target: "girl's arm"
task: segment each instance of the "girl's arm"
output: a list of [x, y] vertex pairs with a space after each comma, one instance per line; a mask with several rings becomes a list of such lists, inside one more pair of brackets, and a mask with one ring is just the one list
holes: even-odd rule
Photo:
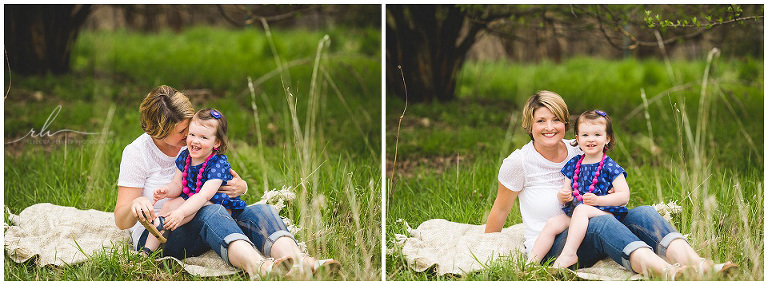
[[181, 223], [184, 218], [195, 213], [209, 201], [217, 191], [224, 180], [219, 179], [210, 179], [202, 185], [200, 192], [187, 199], [183, 204], [176, 209], [166, 214], [165, 228], [171, 230], [175, 230]]
[[628, 185], [624, 176], [625, 175], [619, 175], [612, 181], [613, 187], [613, 193], [608, 194], [603, 196], [599, 196], [589, 193], [584, 195], [584, 202], [589, 205], [596, 206], [624, 206], [628, 203], [630, 194]]
[[511, 191], [499, 182], [498, 185], [497, 196], [488, 217], [485, 229], [485, 233], [499, 232], [503, 229], [506, 219], [514, 204], [514, 202], [520, 191]]

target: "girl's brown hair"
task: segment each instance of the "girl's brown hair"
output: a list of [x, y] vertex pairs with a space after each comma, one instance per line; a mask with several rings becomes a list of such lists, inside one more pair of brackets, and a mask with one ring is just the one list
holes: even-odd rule
[[[616, 141], [612, 127], [612, 123], [610, 118], [605, 111], [598, 110], [589, 110], [584, 112], [578, 117], [574, 126], [574, 133], [576, 138], [578, 137], [579, 127], [579, 123], [586, 121], [599, 121], [601, 118], [605, 120], [606, 131], [606, 135], [609, 139], [609, 141], [604, 148], [604, 152], [608, 152], [613, 149]], [[571, 144], [573, 146], [579, 145], [575, 139]]]
[[191, 118], [194, 114], [194, 110], [187, 96], [170, 86], [162, 85], [152, 90], [145, 98], [140, 105], [140, 120], [142, 129], [150, 136], [157, 139], [164, 139], [172, 132], [177, 124], [187, 119]]
[[[228, 148], [227, 125], [227, 121], [224, 115], [219, 111], [215, 109], [209, 108], [205, 108], [200, 110], [194, 115], [193, 119], [194, 121], [203, 125], [212, 126], [212, 120], [217, 121], [216, 128], [216, 137], [220, 144], [217, 151], [217, 154], [224, 154]], [[214, 116], [214, 114], [218, 116], [218, 118]]]

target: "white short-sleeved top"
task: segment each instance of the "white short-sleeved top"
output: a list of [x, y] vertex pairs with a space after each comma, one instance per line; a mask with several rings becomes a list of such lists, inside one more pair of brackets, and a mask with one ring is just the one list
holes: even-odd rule
[[526, 251], [530, 251], [538, 235], [541, 231], [549, 218], [562, 213], [562, 205], [557, 198], [557, 194], [566, 178], [560, 171], [565, 164], [572, 158], [583, 153], [579, 148], [571, 145], [572, 140], [563, 139], [568, 151], [567, 157], [562, 162], [553, 162], [548, 160], [535, 150], [532, 141], [511, 153], [508, 157], [504, 159], [498, 175], [499, 182], [512, 191], [519, 191], [518, 199], [520, 203], [521, 215], [525, 230], [524, 234]]
[[[176, 170], [175, 160], [177, 156], [169, 156], [163, 153], [157, 146], [149, 135], [144, 133], [123, 149], [117, 186], [143, 188], [142, 196], [153, 199], [153, 191], [158, 188], [166, 185], [171, 182]], [[134, 246], [144, 228], [138, 221], [131, 229]], [[154, 209], [156, 214], [158, 214], [162, 206], [167, 199], [163, 199], [154, 204]], [[186, 149], [186, 147], [182, 147], [180, 151]]]

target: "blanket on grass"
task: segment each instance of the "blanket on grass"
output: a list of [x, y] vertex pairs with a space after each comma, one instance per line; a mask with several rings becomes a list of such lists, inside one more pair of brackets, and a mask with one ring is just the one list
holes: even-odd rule
[[[86, 261], [89, 257], [102, 251], [108, 253], [122, 245], [130, 248], [129, 240], [130, 236], [129, 230], [120, 230], [115, 226], [113, 213], [94, 210], [83, 210], [46, 203], [41, 203], [27, 207], [18, 215], [8, 214], [11, 225], [5, 224], [4, 242], [6, 255], [18, 264], [33, 259], [37, 266], [76, 264]], [[229, 265], [211, 249], [202, 255], [181, 260], [171, 257], [163, 257], [156, 260], [173, 260], [182, 266], [184, 270], [193, 275], [205, 277], [231, 275], [236, 273], [240, 270]], [[296, 198], [290, 188], [268, 191], [259, 202], [274, 205], [279, 212], [286, 203]], [[296, 230], [289, 221], [284, 221], [292, 232]], [[128, 250], [135, 254], [139, 252]]]
[[[485, 266], [494, 260], [500, 258], [511, 260], [526, 257], [523, 245], [524, 237], [524, 225], [518, 224], [508, 227], [497, 233], [484, 233], [485, 225], [475, 225], [458, 223], [440, 219], [434, 219], [423, 222], [415, 230], [407, 226], [409, 235], [395, 235], [402, 246], [402, 252], [410, 268], [415, 271], [422, 272], [433, 267], [438, 275], [450, 274], [455, 275], [461, 275], [475, 271], [483, 270]], [[643, 276], [626, 269], [611, 259], [607, 258], [600, 261], [591, 267], [579, 269], [572, 273], [581, 279], [592, 280], [640, 280]], [[679, 212], [681, 208], [672, 202], [667, 204], [658, 204], [653, 206], [666, 218], [671, 221], [671, 214]]]

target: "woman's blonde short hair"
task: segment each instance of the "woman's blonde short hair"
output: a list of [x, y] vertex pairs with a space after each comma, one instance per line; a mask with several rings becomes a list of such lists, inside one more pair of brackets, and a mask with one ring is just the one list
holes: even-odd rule
[[534, 119], [534, 114], [535, 110], [541, 107], [544, 107], [548, 109], [560, 120], [566, 125], [566, 132], [569, 127], [569, 112], [567, 106], [561, 96], [557, 93], [545, 90], [539, 91], [528, 99], [524, 106], [522, 116], [522, 126], [526, 131], [529, 136], [533, 140], [532, 131], [532, 126]]
[[177, 124], [192, 117], [195, 113], [191, 103], [186, 95], [169, 86], [163, 85], [156, 88], [149, 93], [140, 105], [140, 120], [142, 129], [150, 136], [157, 139], [163, 139], [169, 136]]

